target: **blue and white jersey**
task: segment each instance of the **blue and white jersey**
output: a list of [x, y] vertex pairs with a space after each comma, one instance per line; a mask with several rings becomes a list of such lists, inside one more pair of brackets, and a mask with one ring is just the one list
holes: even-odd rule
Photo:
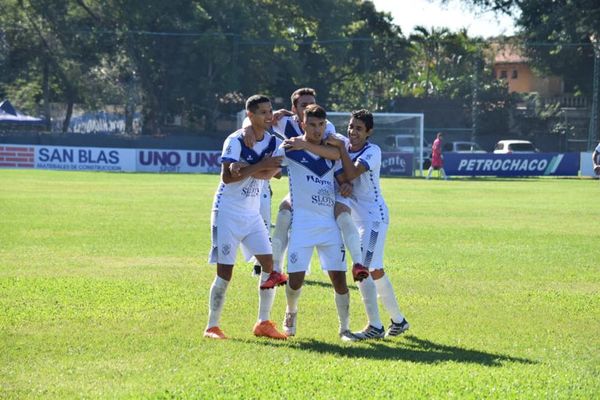
[[[291, 116], [285, 116], [280, 119], [277, 123], [272, 126], [272, 129], [281, 136], [289, 139], [290, 138], [298, 136], [302, 136], [304, 133], [299, 124], [298, 117], [295, 115]], [[322, 138], [327, 138], [330, 134], [335, 133], [335, 126], [329, 121], [327, 121], [325, 132]]]
[[[367, 221], [375, 221], [389, 223], [389, 212], [381, 191], [380, 183], [381, 153], [380, 147], [374, 144], [367, 142], [363, 148], [355, 152], [349, 151], [350, 157], [354, 164], [357, 161], [365, 167], [366, 171], [352, 181], [353, 187], [352, 195], [349, 198], [349, 204], [352, 210], [353, 219]], [[344, 170], [338, 169], [336, 175]]]
[[[239, 181], [226, 184], [221, 181], [215, 194], [212, 209], [221, 212], [246, 214], [251, 213], [259, 213], [260, 207], [260, 194], [265, 180], [257, 179], [252, 177], [248, 177]], [[282, 141], [276, 137], [266, 132], [263, 139], [259, 141], [251, 148], [245, 146], [242, 138], [243, 130], [240, 129], [227, 137], [224, 143], [221, 158], [221, 162], [232, 162], [244, 161], [250, 164], [255, 164], [262, 160], [265, 156], [271, 156], [275, 150], [279, 147]]]
[[340, 167], [340, 162], [325, 159], [315, 154], [305, 150], [298, 150], [288, 151], [280, 147], [274, 155], [284, 155], [284, 165], [287, 165], [292, 209], [292, 235], [302, 232], [302, 240], [307, 246], [325, 243], [331, 240], [331, 230], [338, 230], [334, 217], [335, 192], [334, 171]]

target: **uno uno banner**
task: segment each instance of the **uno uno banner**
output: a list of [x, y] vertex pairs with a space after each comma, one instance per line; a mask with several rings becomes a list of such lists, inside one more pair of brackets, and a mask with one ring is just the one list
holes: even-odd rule
[[221, 151], [180, 150], [145, 149], [141, 149], [136, 151], [136, 171], [141, 172], [208, 173], [219, 173], [221, 168], [220, 159]]
[[578, 176], [580, 163], [580, 153], [543, 153], [521, 154], [476, 154], [454, 153], [444, 153], [444, 168], [447, 175], [454, 176]]
[[381, 170], [380, 175], [412, 176], [413, 172], [413, 153], [384, 152], [382, 153]]

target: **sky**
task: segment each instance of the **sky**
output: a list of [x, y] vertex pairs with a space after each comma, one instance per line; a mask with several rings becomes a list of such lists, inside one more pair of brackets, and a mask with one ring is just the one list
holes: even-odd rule
[[487, 37], [501, 35], [511, 35], [516, 31], [511, 18], [503, 15], [469, 9], [469, 7], [459, 0], [449, 0], [446, 5], [441, 5], [440, 0], [372, 0], [377, 10], [390, 12], [396, 24], [400, 26], [405, 37], [413, 33], [413, 28], [418, 25], [425, 26], [428, 30], [432, 27], [445, 27], [453, 31], [457, 31], [462, 28], [467, 28], [469, 36], [480, 36]]

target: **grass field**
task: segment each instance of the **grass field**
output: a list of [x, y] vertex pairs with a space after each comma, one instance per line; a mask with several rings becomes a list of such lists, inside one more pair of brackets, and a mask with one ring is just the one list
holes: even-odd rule
[[[218, 176], [90, 173], [0, 170], [0, 398], [246, 398], [328, 399], [413, 398], [563, 398], [600, 398], [600, 206], [600, 185], [594, 180], [556, 179], [427, 181], [415, 179], [385, 179], [382, 186], [393, 216], [386, 249], [387, 269], [412, 328], [405, 336], [392, 340], [348, 344], [339, 341], [332, 289], [317, 267], [310, 276], [299, 304], [298, 337], [275, 343], [251, 336], [257, 305], [256, 281], [248, 264], [236, 266], [221, 325], [232, 339], [212, 342], [201, 337], [207, 318], [207, 297], [215, 273], [205, 262], [209, 247], [209, 211]], [[357, 288], [351, 285], [352, 328], [362, 328], [366, 319]], [[278, 291], [272, 317], [280, 324], [285, 306], [284, 290]], [[286, 180], [274, 184], [275, 200], [284, 196]]]

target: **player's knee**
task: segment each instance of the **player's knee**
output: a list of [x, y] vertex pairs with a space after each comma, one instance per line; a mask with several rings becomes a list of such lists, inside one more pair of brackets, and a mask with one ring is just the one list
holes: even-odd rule
[[348, 289], [346, 280], [346, 276], [345, 272], [341, 271], [330, 271], [329, 275], [333, 286], [336, 293], [340, 294], [344, 294], [348, 292]]
[[284, 199], [280, 204], [279, 207], [279, 211], [281, 211], [285, 210], [290, 211], [292, 210], [291, 204], [288, 199]]
[[334, 215], [336, 219], [337, 217], [343, 213], [347, 213], [349, 214], [351, 213], [351, 209], [346, 205], [339, 202], [336, 202], [334, 208]]

